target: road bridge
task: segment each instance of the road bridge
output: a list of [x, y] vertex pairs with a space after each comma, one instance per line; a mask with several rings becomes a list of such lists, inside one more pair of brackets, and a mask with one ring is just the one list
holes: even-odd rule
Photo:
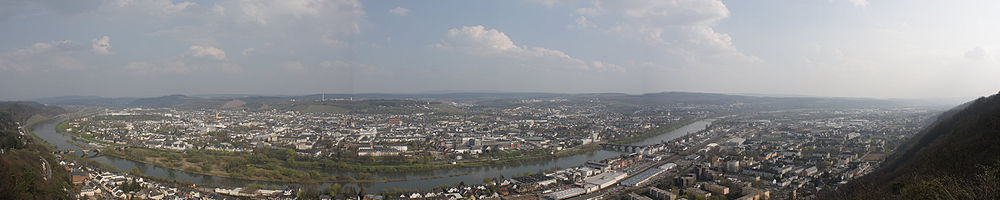
[[84, 154], [84, 155], [80, 157], [86, 157], [90, 156], [91, 153], [94, 153], [93, 157], [95, 157], [101, 155], [103, 150], [109, 149], [113, 149], [117, 150], [122, 151], [128, 148], [127, 146], [123, 146], [121, 147], [107, 147], [91, 148], [83, 149], [71, 150], [55, 151], [52, 153], [57, 154], [74, 154], [78, 152], [80, 152]]
[[644, 154], [659, 152], [668, 148], [666, 144], [640, 145], [620, 144], [606, 143], [602, 143], [598, 145], [600, 145], [605, 150], [622, 152], [631, 153], [646, 153]]

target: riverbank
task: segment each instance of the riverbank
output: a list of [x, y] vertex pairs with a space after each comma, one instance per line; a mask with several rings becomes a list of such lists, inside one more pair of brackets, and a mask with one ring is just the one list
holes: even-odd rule
[[[107, 156], [113, 157], [196, 174], [255, 181], [283, 182], [326, 183], [376, 183], [424, 180], [467, 175], [469, 172], [437, 176], [424, 176], [416, 178], [402, 178], [368, 179], [364, 177], [374, 176], [370, 172], [382, 172], [380, 171], [351, 171], [358, 173], [357, 177], [339, 176], [331, 176], [325, 173], [318, 173], [317, 169], [339, 169], [344, 168], [316, 166], [312, 168], [303, 167], [317, 164], [300, 164], [303, 163], [316, 163], [311, 161], [292, 161], [299, 164], [289, 164], [285, 161], [264, 158], [263, 162], [243, 159], [252, 155], [204, 155], [207, 153], [197, 151], [179, 152], [164, 150], [131, 147], [122, 151], [111, 149], [105, 149], [102, 153]], [[485, 167], [503, 164], [548, 158], [553, 159], [559, 156], [569, 156], [598, 150], [600, 147], [596, 145], [589, 145], [585, 148], [561, 152], [558, 154], [524, 157], [508, 160], [485, 160], [458, 162], [454, 164], [439, 162], [432, 165], [422, 164], [412, 166], [396, 165], [369, 165], [362, 168], [371, 169], [390, 168], [395, 170], [387, 172], [412, 172], [406, 168], [426, 170], [457, 168]]]
[[[318, 183], [380, 183], [435, 179], [467, 175], [468, 172], [436, 176], [424, 176], [413, 178], [395, 178], [371, 179], [372, 173], [385, 172], [409, 172], [430, 171], [444, 169], [484, 167], [507, 165], [514, 163], [537, 160], [554, 159], [597, 151], [601, 149], [600, 145], [590, 144], [556, 152], [549, 150], [536, 150], [514, 151], [521, 153], [506, 159], [482, 159], [452, 163], [439, 161], [430, 163], [393, 164], [389, 165], [354, 163], [341, 161], [280, 159], [268, 158], [267, 153], [240, 153], [194, 150], [183, 152], [132, 147], [123, 152], [109, 149], [103, 153], [107, 156], [154, 165], [160, 167], [196, 174], [253, 181]], [[68, 121], [63, 121], [58, 124], [57, 132], [74, 137], [75, 139], [108, 145], [120, 145], [104, 143], [78, 131], [67, 132]], [[667, 133], [697, 121], [691, 120], [657, 129], [631, 140], [636, 141]], [[321, 173], [315, 170], [341, 170], [352, 173], [351, 177], [343, 175], [331, 175], [327, 172]]]
[[45, 147], [51, 150], [59, 150], [56, 146], [49, 143], [45, 140], [34, 133], [33, 130], [35, 125], [51, 120], [54, 120], [55, 117], [46, 117], [39, 115], [35, 115], [30, 117], [28, 121], [23, 125], [23, 129], [27, 131], [29, 136], [35, 141]]
[[[277, 179], [266, 177], [258, 177], [233, 175], [239, 173], [228, 173], [220, 170], [202, 171], [184, 166], [190, 166], [195, 163], [188, 162], [185, 158], [184, 164], [172, 164], [164, 158], [160, 157], [147, 157], [144, 159], [137, 159], [129, 156], [129, 151], [133, 152], [138, 151], [162, 151], [153, 149], [144, 149], [130, 148], [124, 152], [116, 150], [107, 150], [105, 155], [114, 157], [171, 169], [198, 174], [237, 179], [255, 181], [277, 182], [296, 183], [305, 183], [309, 184], [316, 183], [381, 183], [403, 181], [425, 180], [466, 175], [470, 173], [462, 173], [439, 176], [427, 176], [415, 178], [376, 179], [356, 179], [351, 177], [337, 176], [329, 176], [325, 174], [316, 172], [309, 172], [307, 176], [302, 177], [292, 176]], [[285, 175], [284, 173], [295, 173], [285, 171], [294, 169], [273, 169], [270, 171], [278, 171]], [[252, 170], [260, 170], [252, 166], [248, 166]]]

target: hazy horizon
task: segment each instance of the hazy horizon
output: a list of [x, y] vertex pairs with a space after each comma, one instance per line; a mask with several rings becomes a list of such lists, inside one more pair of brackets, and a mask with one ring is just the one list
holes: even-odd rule
[[772, 94], [750, 93], [721, 93], [690, 91], [667, 91], [644, 93], [601, 92], [589, 93], [569, 93], [547, 92], [519, 91], [487, 91], [465, 90], [449, 90], [447, 91], [429, 91], [398, 93], [381, 93], [377, 92], [369, 93], [313, 93], [291, 94], [257, 94], [245, 93], [215, 94], [209, 93], [199, 94], [181, 93], [146, 96], [108, 96], [86, 95], [70, 95], [28, 98], [6, 99], [0, 99], [0, 101], [32, 101], [55, 98], [76, 97], [122, 98], [152, 98], [176, 95], [180, 95], [192, 97], [225, 98], [230, 96], [263, 97], [289, 97], [323, 95], [349, 95], [423, 95], [448, 94], [476, 93], [493, 94], [503, 94], [536, 93], [566, 95], [595, 94], [612, 94], [641, 95], [663, 93], [692, 93], [715, 94], [743, 96], [769, 97], [786, 98], [835, 98], [858, 99], [886, 100], [912, 102], [921, 102], [928, 105], [934, 105], [953, 106], [974, 100], [977, 98], [990, 96], [994, 94], [990, 94], [968, 97], [946, 97], [924, 98], [893, 98], [859, 97], [825, 96], [790, 94]]
[[1000, 2], [988, 1], [939, 2], [890, 0], [770, 1], [690, 0], [668, 1], [532, 0], [489, 2], [446, 1], [434, 2], [400, 1], [279, 1], [87, 0], [70, 2], [17, 0], [0, 3], [0, 35], [7, 36], [0, 40], [0, 100], [18, 100], [63, 96], [150, 97], [169, 95], [237, 94], [284, 95], [373, 93], [408, 94], [442, 91], [470, 91], [643, 94], [675, 91], [707, 93], [780, 95], [891, 99], [965, 99], [996, 94], [1000, 87], [1000, 27], [990, 19], [1000, 18], [994, 10]]

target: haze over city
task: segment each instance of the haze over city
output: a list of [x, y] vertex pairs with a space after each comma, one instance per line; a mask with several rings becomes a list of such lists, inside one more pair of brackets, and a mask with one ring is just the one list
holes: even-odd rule
[[12, 100], [71, 95], [147, 97], [174, 94], [289, 94], [348, 93], [412, 93], [442, 91], [494, 91], [575, 93], [620, 92], [633, 94], [675, 91], [887, 98], [966, 98], [994, 93], [1000, 84], [998, 15], [996, 1], [878, 1], [856, 0], [777, 1], [570, 1], [553, 0], [523, 1], [248, 1], [92, 0], [88, 1], [5, 1], [0, 8], [0, 36], [0, 99]]
[[519, 0], [497, 1], [245, 0], [0, 0], [0, 145], [0, 199], [128, 199], [217, 200], [239, 199], [402, 200], [446, 199], [523, 200], [664, 200], [687, 199], [740, 200], [797, 199], [1000, 199], [1000, 51], [1000, 1], [858, 0]]

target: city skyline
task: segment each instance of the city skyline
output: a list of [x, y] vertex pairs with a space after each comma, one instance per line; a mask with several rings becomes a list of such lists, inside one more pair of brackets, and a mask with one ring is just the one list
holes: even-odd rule
[[998, 28], [989, 20], [999, 17], [992, 10], [997, 2], [983, 1], [950, 2], [849, 0], [785, 2], [697, 1], [569, 1], [551, 0], [492, 2], [298, 1], [92, 1], [67, 2], [10, 1], [0, 8], [0, 35], [8, 36], [0, 42], [0, 100], [76, 95], [91, 95], [109, 97], [146, 97], [176, 94], [274, 94], [293, 95], [331, 93], [421, 93], [439, 91], [487, 91], [569, 93], [617, 92], [633, 94], [675, 91], [739, 94], [778, 94], [839, 97], [904, 98], [964, 98], [995, 94], [1000, 83]]

